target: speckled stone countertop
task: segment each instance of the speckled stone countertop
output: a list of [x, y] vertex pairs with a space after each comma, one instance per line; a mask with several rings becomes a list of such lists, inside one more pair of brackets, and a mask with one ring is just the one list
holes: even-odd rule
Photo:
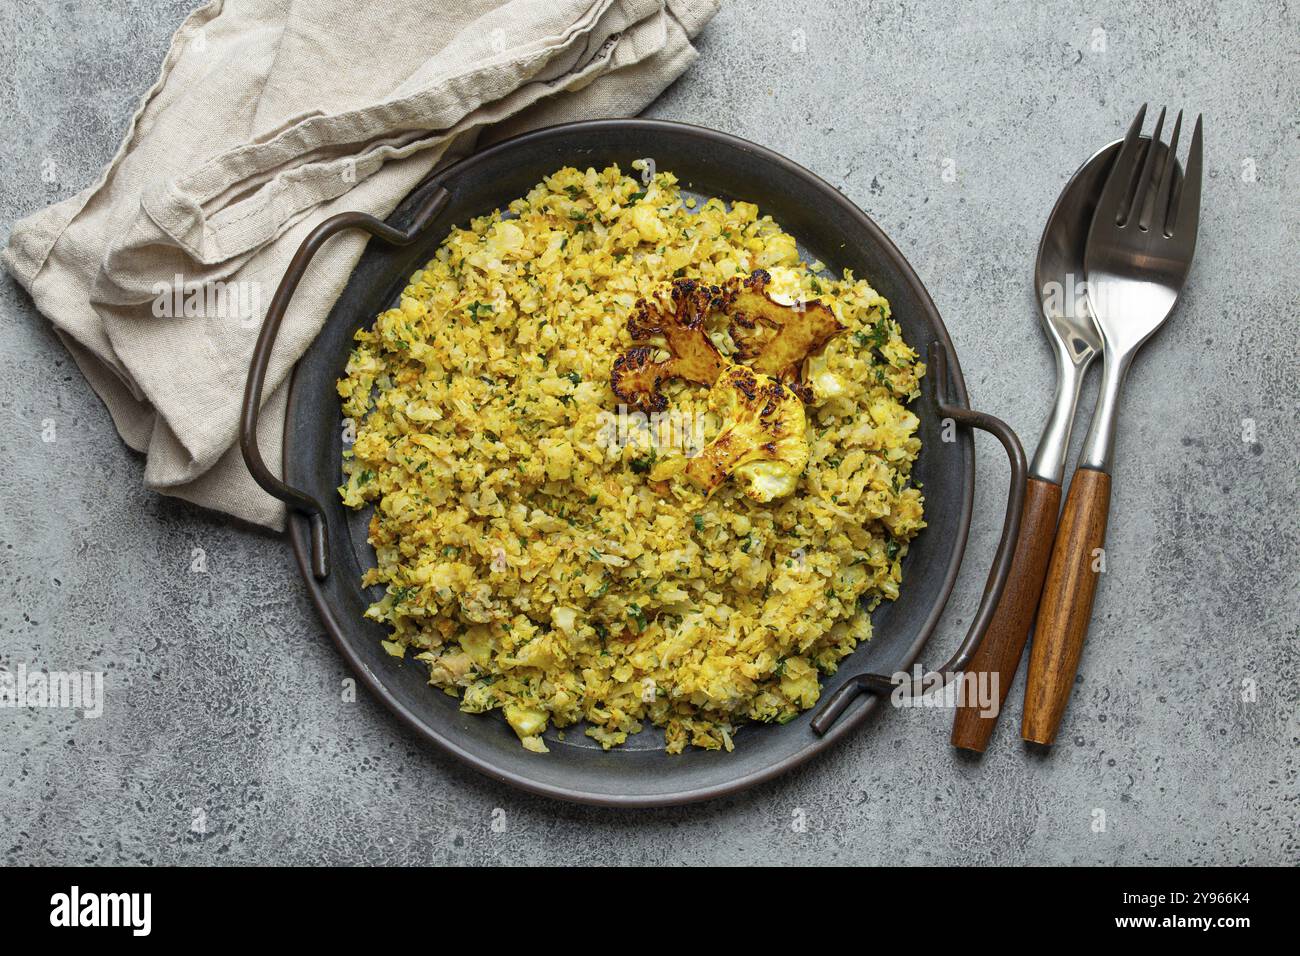
[[[283, 542], [141, 488], [142, 460], [122, 446], [105, 411], [30, 300], [8, 276], [0, 280], [0, 412], [8, 440], [0, 524], [0, 664], [105, 671], [108, 705], [98, 720], [58, 710], [0, 708], [0, 862], [219, 863], [223, 862], [568, 863], [1295, 863], [1300, 856], [1298, 639], [1300, 635], [1297, 384], [1297, 163], [1300, 21], [1281, 4], [1185, 2], [1149, 6], [984, 0], [968, 3], [731, 2], [700, 37], [701, 59], [648, 113], [703, 124], [758, 141], [812, 168], [863, 207], [895, 240], [925, 280], [957, 344], [974, 404], [1010, 421], [1032, 451], [1052, 388], [1052, 364], [1036, 318], [1031, 266], [1044, 219], [1067, 176], [1096, 147], [1120, 134], [1142, 100], [1205, 113], [1207, 175], [1197, 260], [1184, 303], [1135, 365], [1120, 427], [1108, 560], [1077, 690], [1052, 754], [1029, 754], [1018, 741], [1022, 672], [990, 753], [976, 761], [949, 748], [950, 711], [886, 709], [855, 738], [786, 777], [738, 796], [695, 807], [627, 813], [557, 804], [497, 785], [423, 745], [366, 695], [343, 701], [344, 664], [324, 636]], [[188, 4], [109, 0], [98, 4], [0, 5], [0, 228], [89, 184], [110, 157]], [[1006, 466], [992, 439], [978, 437], [977, 513], [967, 563], [935, 646], [953, 647], [969, 621], [1000, 526]], [[201, 547], [207, 571], [191, 571]]]

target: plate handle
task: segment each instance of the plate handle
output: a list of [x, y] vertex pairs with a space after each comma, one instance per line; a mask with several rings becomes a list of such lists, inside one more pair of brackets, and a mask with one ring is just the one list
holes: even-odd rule
[[[977, 612], [970, 628], [954, 655], [936, 672], [946, 678], [965, 670], [988, 629], [1008, 579], [1015, 550], [1019, 538], [1027, 478], [1027, 460], [1019, 439], [1011, 428], [998, 418], [951, 402], [948, 395], [948, 350], [936, 340], [930, 347], [930, 373], [936, 383], [936, 405], [940, 416], [955, 423], [987, 431], [998, 439], [1008, 456], [1010, 464], [1010, 487], [1002, 534]], [[824, 735], [857, 697], [864, 691], [889, 695], [902, 685], [894, 677], [878, 674], [859, 674], [849, 679], [819, 709], [810, 722], [811, 729], [819, 736]], [[908, 680], [908, 694], [916, 693], [914, 681]]]
[[266, 373], [278, 333], [291, 298], [315, 254], [334, 235], [347, 229], [358, 228], [394, 246], [407, 246], [425, 231], [450, 200], [450, 194], [441, 186], [431, 192], [416, 210], [406, 230], [398, 229], [373, 216], [358, 212], [345, 212], [324, 220], [308, 235], [294, 255], [271, 301], [252, 355], [242, 403], [240, 425], [240, 446], [245, 463], [256, 482], [267, 492], [311, 520], [311, 563], [315, 578], [322, 581], [329, 573], [328, 527], [323, 508], [317, 500], [307, 493], [289, 486], [271, 472], [262, 459], [258, 445], [257, 428]]

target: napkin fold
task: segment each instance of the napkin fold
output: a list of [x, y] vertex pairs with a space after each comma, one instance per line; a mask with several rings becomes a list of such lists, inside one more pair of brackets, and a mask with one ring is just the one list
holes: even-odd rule
[[[698, 56], [690, 41], [718, 9], [719, 0], [467, 0], [452, 4], [397, 0], [216, 0], [191, 13], [175, 34], [156, 83], [145, 95], [114, 158], [94, 185], [15, 224], [1, 260], [51, 322], [109, 411], [126, 444], [146, 454], [145, 482], [148, 487], [264, 526], [282, 527], [285, 507], [254, 484], [237, 446], [239, 408], [252, 349], [271, 296], [296, 248], [320, 220], [353, 209], [384, 218], [433, 169], [470, 153], [480, 143], [563, 121], [637, 114]], [[279, 474], [288, 374], [317, 333], [365, 246], [365, 236], [343, 233], [318, 253], [288, 310], [271, 362], [259, 430], [263, 457]]]

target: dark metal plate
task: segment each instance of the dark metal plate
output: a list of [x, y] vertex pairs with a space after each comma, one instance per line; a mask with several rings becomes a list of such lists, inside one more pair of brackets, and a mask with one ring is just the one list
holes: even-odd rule
[[[673, 172], [691, 193], [754, 202], [836, 274], [847, 266], [887, 297], [906, 340], [924, 356], [935, 341], [948, 353], [948, 395], [963, 407], [969, 401], [951, 342], [934, 304], [906, 260], [877, 226], [834, 188], [780, 155], [728, 134], [682, 124], [645, 120], [604, 120], [551, 127], [503, 142], [439, 172], [415, 190], [387, 221], [400, 229], [439, 185], [450, 191], [451, 201], [424, 236], [403, 249], [371, 241], [319, 336], [296, 367], [289, 397], [284, 446], [285, 480], [325, 504], [333, 566], [325, 581], [315, 580], [309, 566], [309, 521], [291, 514], [289, 535], [324, 624], [342, 653], [373, 693], [420, 735], [493, 777], [547, 796], [601, 805], [654, 806], [684, 803], [732, 793], [785, 772], [850, 734], [880, 702], [870, 694], [857, 699], [823, 737], [811, 731], [809, 711], [785, 726], [755, 725], [740, 729], [733, 753], [694, 751], [671, 757], [658, 749], [659, 735], [650, 727], [628, 747], [604, 752], [573, 726], [562, 741], [550, 730], [547, 756], [526, 752], [500, 714], [461, 714], [457, 700], [428, 685], [425, 665], [391, 658], [379, 644], [386, 630], [361, 616], [373, 598], [360, 587], [361, 572], [373, 562], [363, 524], [338, 501], [342, 444], [341, 409], [333, 384], [342, 375], [355, 330], [395, 303], [409, 276], [426, 262], [452, 226], [507, 205], [545, 176], [566, 165], [601, 168], [613, 162], [630, 173], [632, 159], [653, 157], [658, 169]], [[900, 598], [874, 612], [874, 639], [859, 648], [823, 686], [823, 700], [853, 674], [909, 669], [941, 616], [962, 559], [971, 517], [974, 479], [974, 446], [969, 432], [959, 430], [956, 441], [942, 441], [932, 376], [927, 376], [916, 410], [923, 447], [913, 474], [925, 489], [927, 526], [914, 541], [905, 560]]]

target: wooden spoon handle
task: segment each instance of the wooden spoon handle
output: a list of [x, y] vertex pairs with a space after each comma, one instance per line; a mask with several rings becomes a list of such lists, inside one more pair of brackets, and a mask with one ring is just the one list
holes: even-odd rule
[[1053, 743], [1073, 686], [1091, 615], [1098, 577], [1104, 565], [1103, 547], [1107, 523], [1110, 494], [1110, 475], [1104, 472], [1083, 467], [1074, 472], [1044, 584], [1030, 658], [1021, 735], [1025, 740], [1042, 744]]
[[996, 675], [997, 709], [987, 715], [981, 706], [959, 694], [951, 739], [952, 746], [983, 753], [986, 748], [1016, 673], [1038, 604], [1055, 536], [1062, 492], [1059, 484], [1031, 476], [1027, 481], [1020, 536], [1005, 589], [986, 635], [965, 671], [979, 679], [985, 674]]

